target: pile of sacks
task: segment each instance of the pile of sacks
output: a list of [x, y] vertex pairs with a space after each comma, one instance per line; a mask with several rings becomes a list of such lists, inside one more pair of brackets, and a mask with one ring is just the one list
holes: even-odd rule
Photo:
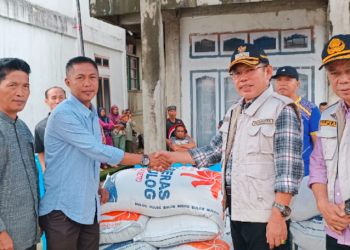
[[313, 194], [312, 190], [307, 187], [307, 184], [309, 180], [309, 176], [305, 176], [301, 183], [299, 191], [294, 204], [292, 208], [291, 218], [290, 231], [293, 236], [294, 241], [298, 246], [300, 250], [326, 250], [326, 241], [325, 243], [326, 235], [324, 228], [323, 219], [320, 212], [317, 208], [316, 200]]
[[137, 250], [141, 249], [150, 250], [160, 249], [165, 250], [192, 250], [196, 249], [227, 250], [233, 249], [230, 228], [229, 212], [223, 213], [221, 189], [221, 174], [213, 171], [204, 171], [190, 167], [181, 167], [179, 168], [172, 168], [162, 173], [145, 169], [130, 169], [119, 172], [107, 178], [104, 186], [110, 193], [110, 200], [101, 207], [102, 215], [100, 226], [100, 250]]

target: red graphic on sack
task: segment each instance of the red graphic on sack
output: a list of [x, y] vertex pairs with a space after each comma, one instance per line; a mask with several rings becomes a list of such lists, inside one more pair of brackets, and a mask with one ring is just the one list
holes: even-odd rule
[[141, 214], [126, 212], [115, 211], [113, 212], [108, 213], [101, 215], [103, 216], [107, 216], [114, 217], [108, 220], [101, 220], [100, 223], [114, 222], [121, 221], [138, 221], [141, 215]]
[[195, 242], [184, 244], [182, 245], [188, 245], [193, 247], [194, 248], [204, 250], [230, 250], [230, 246], [224, 241], [221, 239], [219, 239], [220, 233], [217, 237], [212, 240], [203, 242]]
[[197, 171], [197, 173], [198, 175], [187, 173], [183, 173], [179, 176], [189, 176], [200, 180], [198, 181], [193, 181], [192, 184], [195, 187], [202, 185], [212, 185], [211, 190], [213, 196], [216, 200], [218, 198], [218, 194], [221, 190], [221, 173], [217, 172], [209, 171]]

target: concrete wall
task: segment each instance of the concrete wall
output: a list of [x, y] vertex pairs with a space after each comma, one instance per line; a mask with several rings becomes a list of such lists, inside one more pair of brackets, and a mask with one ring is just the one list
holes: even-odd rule
[[191, 102], [192, 98], [191, 93], [191, 72], [202, 71], [226, 71], [230, 63], [230, 56], [224, 57], [193, 58], [190, 53], [190, 34], [229, 33], [243, 31], [248, 31], [272, 29], [282, 30], [287, 29], [295, 29], [308, 27], [312, 27], [314, 36], [314, 52], [306, 54], [268, 55], [270, 62], [274, 67], [278, 67], [288, 65], [298, 67], [314, 67], [315, 101], [316, 104], [326, 100], [326, 80], [324, 71], [318, 71], [318, 67], [322, 64], [321, 59], [321, 54], [323, 47], [327, 40], [326, 23], [327, 17], [325, 8], [311, 10], [296, 10], [254, 14], [240, 14], [222, 15], [203, 17], [185, 17], [180, 19], [181, 55], [181, 62], [182, 118], [190, 131], [192, 130], [191, 117], [192, 119]]
[[[91, 15], [97, 17], [115, 15], [121, 15], [131, 13], [140, 13], [140, 0], [90, 0], [90, 7]], [[274, 1], [272, 0], [161, 0], [161, 8], [164, 9], [187, 8], [191, 8], [205, 6], [224, 5], [229, 4], [240, 3], [263, 2]]]
[[[33, 70], [30, 77], [31, 93], [25, 109], [19, 113], [19, 117], [24, 120], [32, 131], [37, 123], [46, 116], [49, 110], [44, 101], [44, 93], [47, 88], [56, 85], [68, 90], [64, 83], [65, 74], [64, 69], [66, 63], [71, 58], [79, 55], [77, 35], [77, 29], [72, 29], [76, 24], [76, 0], [49, 1], [34, 0], [30, 2], [17, 0], [10, 1], [0, 0], [0, 57], [18, 57], [27, 61]], [[94, 54], [110, 57], [110, 70], [100, 70], [101, 75], [110, 76], [111, 82], [111, 101], [124, 109], [127, 105], [127, 98], [125, 72], [125, 34], [123, 29], [89, 17], [89, 6], [87, 1], [81, 1], [81, 7], [84, 30], [86, 56], [93, 58]]]

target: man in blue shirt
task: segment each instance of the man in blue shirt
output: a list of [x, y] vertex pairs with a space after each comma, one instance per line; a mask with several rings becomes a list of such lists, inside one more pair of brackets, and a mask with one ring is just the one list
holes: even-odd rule
[[71, 94], [68, 99], [55, 108], [49, 117], [45, 133], [45, 158], [46, 170], [44, 175], [45, 193], [39, 206], [39, 222], [46, 234], [48, 250], [98, 250], [99, 238], [100, 205], [108, 201], [109, 197], [108, 191], [100, 188], [100, 163], [107, 163], [112, 166], [119, 164], [128, 165], [161, 166], [166, 168], [171, 166], [166, 158], [155, 158], [154, 154], [147, 156], [125, 153], [120, 149], [102, 144], [101, 135], [97, 112], [91, 101], [98, 92], [98, 69], [96, 64], [92, 59], [85, 57], [77, 57], [70, 60], [66, 66], [66, 76], [65, 83], [70, 88]]
[[321, 116], [321, 114], [317, 106], [313, 103], [297, 95], [297, 90], [300, 85], [299, 79], [299, 75], [297, 71], [294, 67], [286, 66], [278, 69], [276, 75], [271, 78], [275, 78], [275, 89], [278, 94], [288, 97], [294, 101], [298, 105], [301, 115], [303, 122], [303, 133], [304, 131], [303, 140], [303, 157], [305, 173], [305, 177], [309, 175], [309, 160], [314, 146], [316, 142], [316, 134], [318, 130], [319, 123]]

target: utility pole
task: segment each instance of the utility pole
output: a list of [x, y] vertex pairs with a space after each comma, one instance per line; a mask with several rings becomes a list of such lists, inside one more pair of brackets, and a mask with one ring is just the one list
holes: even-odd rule
[[80, 56], [85, 56], [84, 46], [83, 33], [83, 28], [81, 20], [81, 17], [80, 4], [79, 0], [76, 0], [77, 10], [78, 25], [79, 33], [80, 51], [81, 49]]

